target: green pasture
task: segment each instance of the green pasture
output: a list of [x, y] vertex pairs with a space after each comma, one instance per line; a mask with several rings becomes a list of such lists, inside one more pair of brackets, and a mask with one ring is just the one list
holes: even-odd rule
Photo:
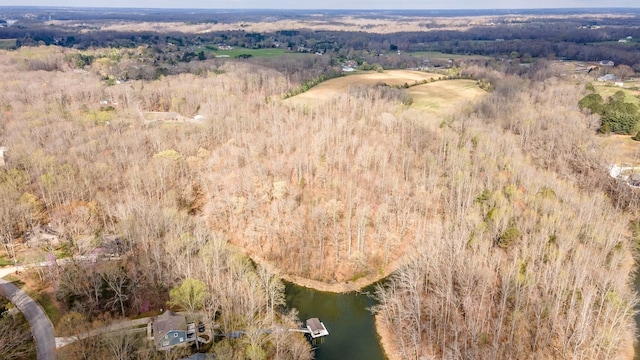
[[295, 55], [296, 53], [287, 52], [285, 49], [277, 48], [251, 49], [245, 48], [235, 48], [228, 50], [216, 50], [211, 52], [217, 56], [227, 56], [231, 58], [235, 58], [241, 55], [245, 54], [250, 55], [253, 57], [271, 58], [278, 57]]
[[640, 91], [632, 89], [626, 87], [633, 86], [638, 84], [625, 82], [624, 81], [625, 87], [620, 87], [609, 84], [603, 84], [601, 85], [594, 81], [594, 85], [597, 91], [602, 97], [605, 101], [614, 94], [619, 91], [623, 91], [625, 94], [625, 102], [632, 103], [640, 107]]
[[17, 40], [15, 39], [0, 39], [0, 49], [5, 49], [3, 50], [11, 49], [15, 49], [17, 46]]

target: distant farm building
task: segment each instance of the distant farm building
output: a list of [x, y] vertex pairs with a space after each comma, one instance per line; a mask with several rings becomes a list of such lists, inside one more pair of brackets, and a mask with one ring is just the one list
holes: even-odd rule
[[614, 66], [614, 62], [610, 60], [603, 60], [599, 62], [599, 65], [603, 66], [607, 66], [612, 67]]
[[607, 74], [602, 76], [601, 76], [596, 80], [603, 82], [612, 81], [616, 81], [617, 79], [615, 75], [613, 74]]

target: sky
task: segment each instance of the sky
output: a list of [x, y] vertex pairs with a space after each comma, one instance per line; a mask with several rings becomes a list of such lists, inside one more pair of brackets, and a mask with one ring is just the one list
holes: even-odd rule
[[574, 8], [615, 7], [640, 8], [640, 0], [478, 0], [471, 1], [467, 0], [346, 0], [269, 0], [265, 1], [255, 0], [52, 0], [0, 0], [0, 6], [43, 6], [66, 7], [99, 7], [152, 8], [182, 8], [205, 9], [391, 9], [403, 10], [408, 9], [519, 9], [542, 8]]

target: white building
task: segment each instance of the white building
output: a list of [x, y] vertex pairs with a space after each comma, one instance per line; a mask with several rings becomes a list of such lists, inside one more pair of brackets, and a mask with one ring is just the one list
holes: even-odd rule
[[4, 166], [5, 164], [5, 153], [8, 149], [5, 147], [0, 146], [0, 167]]

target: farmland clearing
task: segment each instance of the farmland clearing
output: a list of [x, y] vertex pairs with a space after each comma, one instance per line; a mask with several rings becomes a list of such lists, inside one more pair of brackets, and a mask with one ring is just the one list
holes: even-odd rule
[[287, 103], [294, 105], [318, 105], [330, 99], [338, 97], [347, 92], [350, 87], [359, 86], [373, 86], [379, 84], [396, 87], [409, 87], [405, 90], [413, 99], [412, 107], [419, 110], [435, 113], [441, 113], [462, 102], [476, 100], [487, 92], [478, 87], [474, 80], [459, 79], [451, 80], [443, 80], [444, 76], [440, 74], [408, 70], [389, 70], [382, 72], [373, 72], [354, 74], [328, 80], [319, 84], [307, 91], [286, 100]]

